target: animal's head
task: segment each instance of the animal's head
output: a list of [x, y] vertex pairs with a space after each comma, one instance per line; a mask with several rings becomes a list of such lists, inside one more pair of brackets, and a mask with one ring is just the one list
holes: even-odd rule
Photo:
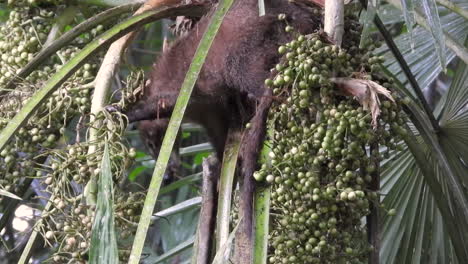
[[153, 120], [144, 120], [139, 122], [138, 127], [142, 139], [144, 143], [147, 147], [153, 157], [156, 158], [159, 154], [160, 149], [162, 142], [168, 123], [168, 119], [157, 119]]
[[[144, 120], [139, 122], [138, 127], [143, 142], [147, 147], [151, 155], [156, 159], [158, 158], [162, 143], [169, 121], [168, 119], [157, 119], [153, 120]], [[177, 178], [178, 172], [180, 165], [180, 158], [178, 154], [178, 142], [177, 140], [174, 146], [174, 150], [172, 151], [167, 170], [164, 175], [164, 182], [170, 182]]]

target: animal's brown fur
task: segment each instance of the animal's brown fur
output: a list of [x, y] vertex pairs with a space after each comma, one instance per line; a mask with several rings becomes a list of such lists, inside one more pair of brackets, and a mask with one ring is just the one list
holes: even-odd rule
[[[241, 181], [242, 182], [240, 211], [243, 216], [243, 222], [240, 228], [242, 240], [248, 242], [244, 245], [246, 252], [239, 252], [238, 260], [244, 263], [250, 263], [252, 244], [252, 207], [254, 184], [252, 175], [256, 168], [258, 156], [265, 133], [265, 123], [272, 98], [270, 89], [264, 89], [264, 80], [270, 76], [270, 70], [279, 60], [278, 47], [292, 39], [294, 34], [284, 32], [286, 23], [277, 19], [278, 13], [286, 13], [287, 23], [303, 34], [310, 33], [318, 30], [321, 24], [321, 18], [311, 12], [304, 4], [290, 3], [286, 0], [265, 1], [267, 5], [266, 16], [258, 17], [257, 0], [237, 0], [226, 16], [212, 45], [193, 92], [186, 114], [186, 119], [200, 124], [205, 127], [221, 161], [228, 128], [241, 128], [250, 120], [252, 127], [246, 131], [243, 137], [240, 155]], [[200, 20], [191, 31], [176, 41], [162, 56], [154, 66], [149, 82], [139, 103], [127, 113], [130, 121], [161, 119], [165, 120], [155, 127], [146, 121], [140, 125], [140, 131], [148, 136], [148, 129], [156, 129], [159, 137], [163, 136], [168, 118], [172, 111], [182, 83], [198, 44], [209, 22], [212, 12]], [[150, 135], [149, 140], [154, 142], [158, 153], [161, 139]]]
[[[267, 8], [267, 15], [263, 17], [258, 17], [257, 0], [241, 0], [236, 2], [226, 16], [211, 48], [199, 77], [186, 113], [186, 119], [200, 124], [206, 128], [219, 156], [221, 156], [226, 136], [228, 124], [235, 124], [239, 127], [243, 126], [253, 115], [258, 101], [264, 93], [264, 81], [270, 74], [270, 70], [278, 61], [277, 47], [291, 39], [292, 35], [284, 32], [285, 23], [277, 20], [277, 14], [286, 13], [289, 23], [302, 33], [309, 33], [317, 29], [320, 24], [320, 18], [312, 15], [305, 5], [289, 3], [285, 0], [274, 0]], [[206, 17], [202, 18], [190, 32], [176, 41], [159, 59], [155, 65], [150, 77], [150, 81], [145, 89], [142, 100], [127, 113], [130, 121], [149, 120], [169, 117], [178, 95], [179, 90], [194, 54], [198, 43], [208, 23], [212, 13], [211, 11]], [[143, 124], [141, 130], [146, 130]]]

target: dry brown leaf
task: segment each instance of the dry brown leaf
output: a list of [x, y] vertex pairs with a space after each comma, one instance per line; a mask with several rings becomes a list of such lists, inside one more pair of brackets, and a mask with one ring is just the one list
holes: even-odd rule
[[395, 102], [389, 90], [374, 81], [361, 79], [349, 78], [331, 78], [331, 80], [345, 95], [350, 96], [354, 96], [359, 102], [363, 107], [364, 110], [370, 110], [372, 117], [372, 124], [375, 129], [377, 125], [377, 119], [380, 113], [380, 101], [378, 96], [381, 95], [385, 96], [393, 102]]

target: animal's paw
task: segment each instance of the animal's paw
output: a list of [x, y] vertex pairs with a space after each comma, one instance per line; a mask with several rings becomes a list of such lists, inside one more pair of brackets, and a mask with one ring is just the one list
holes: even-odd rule
[[104, 107], [105, 110], [110, 113], [118, 112], [122, 112], [122, 110], [120, 106], [116, 105], [108, 105]]

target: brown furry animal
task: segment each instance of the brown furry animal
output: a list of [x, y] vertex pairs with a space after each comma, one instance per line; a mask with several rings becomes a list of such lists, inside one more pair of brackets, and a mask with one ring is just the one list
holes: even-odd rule
[[[272, 101], [271, 90], [264, 87], [264, 80], [272, 75], [270, 70], [281, 59], [277, 51], [279, 46], [291, 40], [295, 34], [286, 33], [284, 29], [287, 23], [304, 35], [318, 30], [321, 25], [321, 16], [314, 14], [309, 6], [299, 3], [292, 3], [285, 0], [276, 0], [266, 1], [266, 16], [258, 17], [257, 0], [237, 0], [226, 15], [210, 50], [195, 87], [185, 114], [186, 119], [201, 125], [206, 129], [218, 156], [221, 160], [227, 135], [228, 128], [241, 129], [249, 121], [252, 126], [244, 132], [240, 154], [241, 182], [242, 182], [240, 211], [243, 216], [243, 222], [239, 229], [240, 239], [235, 239], [245, 243], [239, 245], [238, 260], [244, 263], [250, 263], [252, 244], [252, 207], [254, 184], [252, 175], [256, 168], [258, 155], [265, 133], [265, 124], [267, 113]], [[139, 128], [146, 141], [153, 145], [153, 153], [157, 155], [164, 133], [185, 76], [198, 44], [214, 11], [211, 11], [196, 24], [194, 28], [178, 40], [162, 55], [154, 66], [148, 84], [140, 101], [126, 113], [130, 121], [153, 120], [158, 121], [143, 121]], [[286, 22], [278, 20], [279, 13], [286, 14]]]
[[[293, 34], [283, 32], [286, 23], [277, 19], [278, 13], [286, 13], [288, 23], [293, 26], [302, 33], [310, 33], [319, 27], [321, 20], [318, 16], [314, 16], [308, 7], [303, 4], [289, 3], [285, 0], [270, 1], [266, 16], [258, 17], [257, 0], [238, 0], [231, 8], [224, 20], [215, 39], [199, 77], [186, 113], [186, 119], [200, 124], [206, 128], [219, 157], [222, 156], [228, 126], [241, 127], [252, 117], [256, 109], [256, 104], [264, 92], [264, 80], [269, 77], [271, 68], [278, 62], [280, 57], [277, 52], [278, 46], [290, 40]], [[200, 20], [188, 34], [178, 39], [163, 55], [154, 66], [149, 82], [139, 103], [127, 113], [130, 121], [161, 119], [169, 118], [178, 95], [182, 83], [198, 44], [213, 12], [211, 12]], [[141, 131], [146, 130], [145, 126], [149, 126], [149, 122], [143, 122]], [[162, 136], [164, 133], [155, 133]], [[165, 130], [164, 124], [161, 128]]]

